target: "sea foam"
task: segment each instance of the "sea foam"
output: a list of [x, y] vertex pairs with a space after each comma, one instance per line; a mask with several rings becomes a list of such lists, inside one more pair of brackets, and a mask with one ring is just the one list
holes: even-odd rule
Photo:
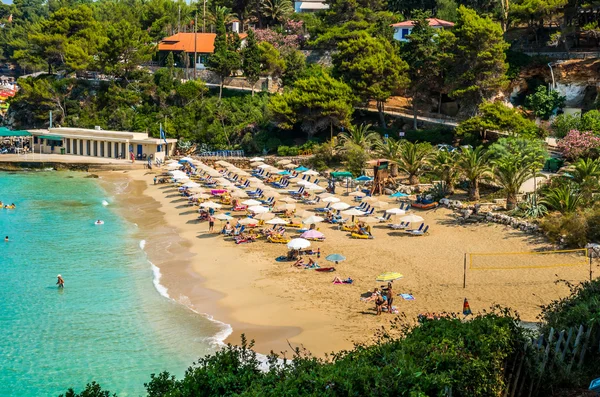
[[102, 203], [103, 206], [108, 206], [109, 204], [109, 202], [105, 200], [103, 200]]

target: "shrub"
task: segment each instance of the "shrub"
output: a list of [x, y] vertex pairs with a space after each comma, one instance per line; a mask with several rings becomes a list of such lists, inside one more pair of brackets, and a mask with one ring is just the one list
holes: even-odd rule
[[600, 150], [600, 137], [596, 137], [591, 131], [581, 132], [577, 130], [571, 130], [566, 136], [557, 143], [557, 147], [562, 153], [564, 157], [570, 160], [576, 160], [583, 157], [590, 157], [594, 158], [598, 157], [598, 150]]
[[566, 98], [567, 97], [559, 95], [558, 91], [554, 90], [549, 91], [544, 85], [540, 85], [533, 94], [527, 96], [525, 103], [525, 108], [532, 110], [537, 117], [546, 120], [558, 109], [563, 108]]
[[552, 123], [551, 127], [555, 135], [559, 138], [563, 138], [572, 130], [587, 131], [591, 131], [596, 135], [600, 134], [600, 111], [596, 110], [591, 110], [582, 115], [579, 114], [571, 115], [562, 114], [557, 116]]
[[570, 248], [580, 248], [585, 246], [588, 241], [587, 237], [588, 227], [588, 223], [586, 217], [580, 213], [571, 213], [567, 214], [553, 213], [542, 220], [539, 224], [551, 242], [558, 243]]
[[478, 111], [478, 115], [470, 118], [460, 123], [456, 129], [456, 134], [461, 136], [464, 135], [479, 135], [485, 138], [487, 131], [496, 131], [503, 132], [515, 135], [534, 136], [541, 136], [543, 132], [533, 121], [529, 120], [516, 110], [507, 106], [501, 102], [485, 102], [480, 105]]
[[277, 154], [280, 156], [288, 156], [289, 150], [290, 148], [287, 146], [282, 145], [277, 148]]

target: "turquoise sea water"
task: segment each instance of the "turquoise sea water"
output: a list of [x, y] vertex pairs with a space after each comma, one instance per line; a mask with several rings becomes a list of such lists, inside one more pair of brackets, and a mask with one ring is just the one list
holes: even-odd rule
[[[219, 325], [160, 295], [153, 284], [153, 271], [138, 241], [132, 236], [136, 228], [118, 217], [114, 202], [94, 179], [83, 179], [84, 174], [57, 172], [20, 172], [16, 173], [0, 173], [0, 201], [17, 204], [17, 210], [0, 210], [0, 326], [0, 396], [56, 396], [71, 386], [80, 391], [92, 379], [121, 396], [135, 396], [144, 394], [143, 383], [150, 379], [150, 374], [167, 370], [179, 377], [194, 360], [214, 350], [213, 336], [220, 331]], [[58, 273], [65, 279], [65, 289], [60, 291], [55, 284]], [[105, 220], [102, 226], [93, 225], [96, 219]], [[5, 234], [11, 239], [8, 243], [3, 242]], [[111, 204], [104, 207], [103, 200]]]

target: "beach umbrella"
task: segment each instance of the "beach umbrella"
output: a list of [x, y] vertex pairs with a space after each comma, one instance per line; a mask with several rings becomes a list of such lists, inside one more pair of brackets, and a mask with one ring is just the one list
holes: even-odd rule
[[173, 179], [178, 182], [181, 182], [187, 180], [191, 179], [187, 176], [174, 176]]
[[294, 199], [290, 197], [286, 197], [278, 200], [277, 201], [289, 203], [294, 203], [298, 202]]
[[218, 209], [222, 208], [222, 205], [211, 201], [207, 201], [207, 202], [202, 203], [201, 202], [200, 207], [205, 208], [209, 208]]
[[364, 197], [362, 201], [369, 203], [373, 203], [379, 201], [376, 197], [370, 196], [368, 197]]
[[302, 210], [304, 211], [300, 212], [298, 216], [302, 218], [307, 218], [311, 216], [315, 216], [316, 214], [307, 210]]
[[289, 222], [285, 220], [278, 217], [276, 217], [272, 219], [265, 222], [266, 224], [277, 225], [285, 225], [289, 223]]
[[182, 185], [184, 187], [191, 188], [195, 188], [200, 187], [200, 184], [197, 183], [192, 181], [189, 181]]
[[333, 195], [333, 194], [326, 192], [322, 192], [324, 193], [319, 193], [318, 196], [322, 199], [326, 198], [334, 196]]
[[332, 204], [330, 208], [334, 209], [335, 210], [345, 210], [351, 207], [352, 206], [348, 204], [343, 202], [340, 202]]
[[262, 204], [262, 203], [258, 201], [253, 199], [249, 199], [242, 202], [243, 205], [252, 206], [258, 206]]
[[264, 161], [264, 158], [258, 157], [253, 157], [255, 158], [251, 158], [250, 161], [253, 162], [259, 162]]
[[179, 169], [183, 167], [183, 164], [175, 163], [171, 163], [167, 165], [167, 168], [172, 169]]
[[278, 172], [278, 174], [284, 176], [292, 174], [289, 172], [291, 171], [285, 170], [283, 171]]
[[274, 190], [268, 189], [270, 190], [265, 189], [264, 191], [264, 195], [268, 197], [272, 197], [276, 199], [280, 197], [281, 197], [280, 193]]
[[349, 193], [349, 196], [356, 197], [363, 197], [367, 195], [363, 192], [359, 191], [357, 191]]
[[320, 174], [316, 171], [312, 170], [310, 170], [302, 172], [302, 175], [315, 176]]
[[389, 196], [392, 198], [407, 197], [410, 195], [401, 192], [396, 192]]
[[329, 197], [327, 197], [322, 200], [325, 202], [336, 203], [342, 201], [338, 198], [333, 196]]
[[275, 167], [272, 167], [268, 169], [268, 172], [272, 174], [275, 174], [281, 172], [281, 170], [279, 170], [279, 169]]
[[167, 159], [166, 164], [174, 163], [177, 163], [177, 160], [171, 159], [169, 160], [168, 161]]
[[312, 229], [302, 233], [300, 237], [306, 239], [321, 239], [325, 237], [324, 234], [316, 230]]
[[260, 213], [270, 212], [268, 208], [263, 206], [256, 205], [248, 208], [249, 211], [257, 214]]
[[364, 182], [371, 181], [374, 179], [371, 177], [369, 177], [365, 175], [364, 175], [354, 179], [359, 182]]
[[419, 216], [414, 214], [410, 214], [410, 215], [405, 216], [400, 219], [401, 221], [406, 222], [412, 223], [419, 222], [423, 222], [424, 220], [423, 218]]
[[405, 210], [398, 208], [392, 208], [387, 210], [386, 209], [386, 213], [392, 214], [395, 215], [403, 215], [407, 212]]
[[354, 208], [350, 208], [352, 209], [345, 210], [341, 212], [342, 214], [347, 215], [356, 216], [360, 216], [365, 214], [365, 212], [358, 210]]
[[378, 218], [372, 217], [359, 217], [358, 220], [365, 223], [369, 224], [369, 223], [373, 224], [374, 223], [378, 223], [380, 222]]
[[272, 166], [268, 164], [262, 164], [257, 167], [263, 169], [272, 168]]
[[324, 218], [316, 215], [312, 215], [307, 218], [302, 220], [302, 223], [305, 224], [314, 224], [322, 222], [325, 220]]
[[296, 209], [296, 204], [290, 203], [287, 203], [279, 205], [277, 207], [278, 210], [284, 209], [285, 210], [292, 210]]
[[262, 183], [262, 180], [258, 178], [254, 177], [250, 177], [248, 180], [251, 184], [256, 183]]
[[295, 171], [300, 172], [310, 171], [309, 170], [307, 167], [301, 166], [297, 168], [295, 168]]
[[255, 225], [259, 222], [255, 219], [251, 218], [244, 218], [240, 220], [239, 219], [239, 224], [244, 225]]
[[295, 238], [297, 239], [292, 239], [287, 245], [288, 248], [292, 250], [300, 250], [305, 249], [311, 246], [311, 242], [303, 238]]
[[226, 166], [231, 165], [231, 164], [223, 160], [219, 160], [215, 162], [217, 164], [222, 166]]
[[287, 164], [283, 166], [284, 168], [289, 169], [293, 169], [297, 166], [294, 164]]
[[250, 163], [250, 166], [255, 167], [257, 167], [264, 164], [262, 161], [260, 162], [254, 162]]
[[325, 188], [320, 186], [313, 183], [309, 184], [311, 185], [305, 185], [305, 189], [311, 191], [322, 191], [327, 189]]
[[247, 193], [242, 190], [237, 189], [230, 193], [232, 197], [241, 198], [245, 198], [248, 196]]
[[377, 275], [376, 281], [381, 281], [379, 282], [388, 281], [393, 281], [398, 279], [403, 278], [403, 275], [397, 272], [385, 272], [387, 273], [383, 273], [378, 276]]
[[276, 164], [281, 165], [287, 165], [293, 162], [291, 160], [283, 159], [284, 160], [280, 160], [276, 162]]
[[215, 216], [216, 219], [224, 221], [233, 219], [233, 217], [229, 215], [225, 214], [219, 214]]
[[185, 157], [179, 160], [181, 162], [192, 162], [193, 160], [193, 159], [189, 157]]
[[340, 262], [346, 260], [346, 257], [340, 254], [329, 254], [325, 259], [332, 262]]
[[299, 180], [295, 183], [297, 183], [297, 185], [304, 186], [311, 185], [312, 183], [306, 180]]
[[372, 203], [371, 202], [371, 206], [375, 208], [384, 209], [388, 207], [389, 205], [389, 203], [382, 201], [376, 201]]
[[275, 218], [275, 214], [268, 212], [263, 213], [255, 214], [254, 219], [266, 221], [266, 220], [270, 220], [274, 218]]

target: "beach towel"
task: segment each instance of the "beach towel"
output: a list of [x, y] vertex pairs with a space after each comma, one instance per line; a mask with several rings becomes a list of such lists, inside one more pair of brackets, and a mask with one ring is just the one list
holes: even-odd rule
[[411, 294], [406, 294], [402, 293], [402, 294], [397, 295], [400, 296], [405, 300], [410, 301], [414, 301], [415, 299], [413, 295]]

